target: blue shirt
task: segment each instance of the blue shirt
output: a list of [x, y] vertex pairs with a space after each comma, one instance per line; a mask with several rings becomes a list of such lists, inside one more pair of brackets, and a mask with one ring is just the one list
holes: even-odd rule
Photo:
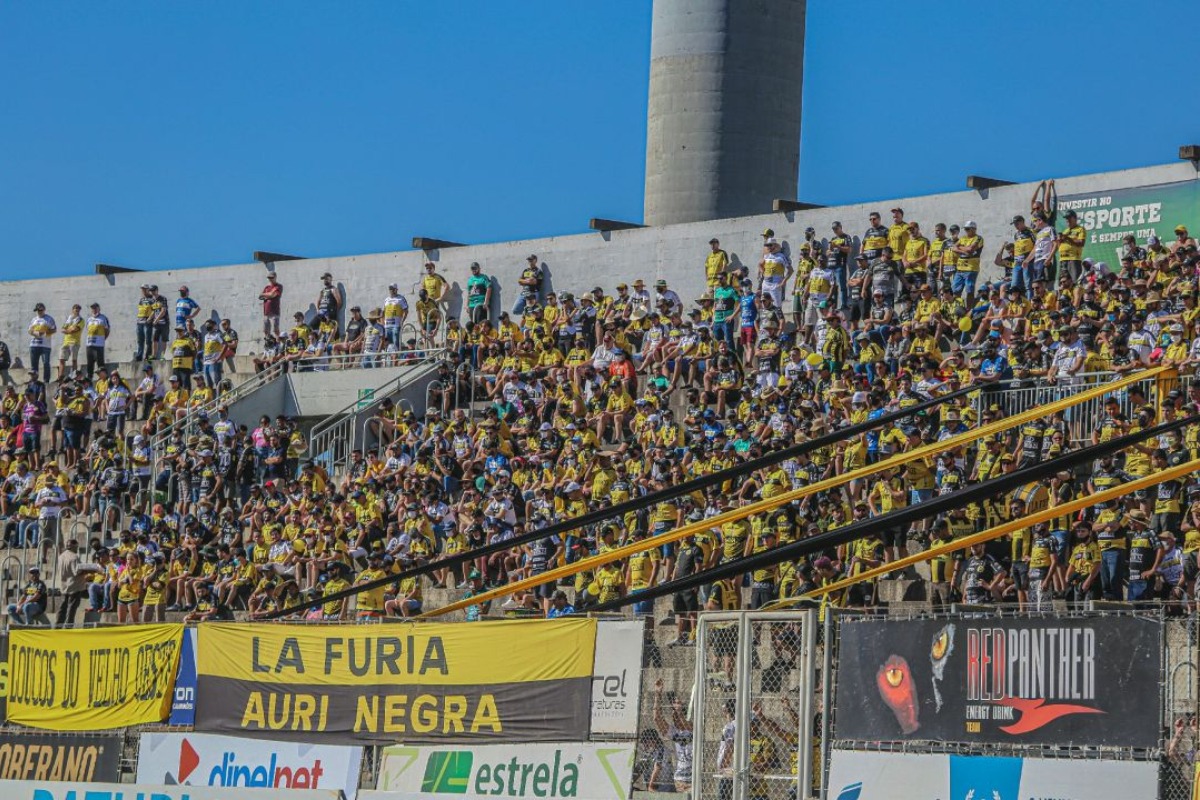
[[176, 300], [175, 309], [175, 313], [176, 325], [185, 325], [187, 321], [191, 316], [199, 307], [198, 303], [189, 297], [181, 297]]
[[741, 327], [754, 327], [758, 315], [758, 311], [754, 294], [748, 293], [740, 297], [738, 302], [739, 306], [739, 316]]

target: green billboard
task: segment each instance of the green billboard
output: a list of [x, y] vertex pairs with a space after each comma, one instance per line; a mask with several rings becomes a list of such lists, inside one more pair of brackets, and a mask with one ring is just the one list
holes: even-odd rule
[[1057, 212], [1060, 231], [1065, 227], [1064, 215], [1069, 210], [1075, 210], [1088, 235], [1084, 256], [1118, 265], [1118, 252], [1126, 235], [1133, 234], [1139, 245], [1144, 246], [1149, 236], [1157, 235], [1165, 246], [1174, 240], [1174, 227], [1184, 224], [1194, 236], [1200, 225], [1200, 180], [1195, 180], [1115, 190], [1058, 196]]

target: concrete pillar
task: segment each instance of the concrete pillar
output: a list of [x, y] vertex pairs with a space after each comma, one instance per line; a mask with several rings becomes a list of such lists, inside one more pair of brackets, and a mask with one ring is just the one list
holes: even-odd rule
[[645, 224], [660, 225], [769, 213], [773, 198], [796, 198], [798, 177], [806, 0], [654, 0], [653, 9], [644, 217]]

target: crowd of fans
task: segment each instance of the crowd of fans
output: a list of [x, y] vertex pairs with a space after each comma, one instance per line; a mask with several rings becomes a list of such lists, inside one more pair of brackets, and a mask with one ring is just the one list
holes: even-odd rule
[[[763, 231], [762, 252], [741, 262], [712, 240], [696, 254], [708, 289], [689, 303], [661, 279], [573, 293], [551, 291], [537, 256], [528, 257], [515, 306], [501, 312], [480, 264], [471, 264], [461, 320], [446, 309], [447, 281], [430, 262], [419, 285], [414, 324], [398, 284], [364, 316], [326, 274], [310, 316], [298, 312], [286, 334], [280, 330], [283, 291], [273, 273], [261, 295], [266, 350], [255, 364], [286, 360], [301, 368], [338, 368], [340, 355], [368, 367], [436, 343], [447, 352], [434, 402], [422, 418], [385, 399], [367, 428], [379, 446], [353, 453], [347, 470], [334, 475], [310, 459], [302, 432], [288, 419], [232, 420], [223, 405], [152, 452], [151, 439], [191, 410], [209, 406], [228, 384], [222, 366], [237, 352], [238, 336], [226, 320], [206, 319], [184, 285], [172, 308], [154, 285], [143, 286], [136, 331], [141, 380], [105, 366], [109, 323], [95, 303], [85, 320], [77, 305], [60, 328], [40, 303], [31, 322], [27, 383], [16, 389], [8, 347], [1, 352], [0, 453], [6, 464], [0, 510], [9, 547], [58, 547], [59, 622], [72, 623], [81, 604], [128, 621], [161, 619], [171, 609], [200, 621], [242, 610], [253, 618], [294, 606], [313, 619], [418, 615], [429, 585], [467, 596], [876, 462], [1005, 416], [1007, 389], [1051, 385], [1069, 393], [1092, 373], [1127, 373], [1163, 363], [1190, 375], [1200, 358], [1197, 243], [1182, 225], [1171, 242], [1128, 236], [1110, 264], [1086, 252], [1087, 234], [1071, 211], [1058, 221], [1052, 196], [1039, 192], [1027, 213], [1013, 217], [1012, 240], [989, 249], [972, 221], [932, 225], [932, 239], [899, 208], [871, 214], [857, 238], [836, 222], [824, 237], [810, 227], [797, 244]], [[924, 458], [576, 576], [571, 582], [512, 594], [499, 606], [510, 614], [567, 614], [750, 554], [921, 502], [1087, 444], [1071, 434], [1085, 425], [1094, 443], [1197, 411], [1200, 387], [1193, 384], [1153, 403], [1136, 389], [1110, 398], [1093, 420], [1055, 414], [971, 445]], [[1181, 613], [1194, 603], [1200, 534], [1200, 482], [1190, 476], [933, 561], [925, 583], [934, 603], [1011, 601], [1039, 610], [1055, 599], [1163, 600]], [[1056, 505], [1200, 456], [1200, 426], [1193, 425], [1094, 464], [906, 528], [890, 527], [843, 547], [673, 596], [679, 644], [688, 644], [698, 609], [760, 607], [1014, 518], [1033, 501]], [[698, 492], [559, 537], [548, 537], [336, 601], [325, 596], [723, 469], [969, 385], [976, 391], [905, 419]], [[9, 614], [30, 624], [41, 620], [49, 592], [36, 566]], [[879, 602], [879, 585], [869, 580], [830, 597], [830, 602], [859, 606]], [[91, 522], [90, 541], [68, 540], [63, 515]], [[989, 252], [1003, 277], [982, 284], [977, 277]], [[52, 337], [61, 336], [57, 380], [50, 382]], [[166, 386], [152, 367], [158, 358], [172, 361]], [[474, 604], [469, 619], [496, 610]]]

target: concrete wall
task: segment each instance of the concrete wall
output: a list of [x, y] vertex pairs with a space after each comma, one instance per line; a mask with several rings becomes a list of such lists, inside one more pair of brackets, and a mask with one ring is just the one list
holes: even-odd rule
[[[841, 220], [848, 231], [858, 236], [867, 226], [867, 213], [900, 205], [929, 232], [933, 223], [976, 220], [987, 242], [983, 260], [988, 266], [999, 245], [1011, 235], [1010, 216], [1027, 211], [1033, 184], [1021, 184], [981, 192], [971, 191], [880, 201], [787, 214], [772, 214], [615, 232], [610, 234], [595, 233], [456, 248], [428, 254], [455, 288], [450, 308], [457, 313], [470, 262], [479, 261], [498, 281], [498, 305], [509, 310], [516, 296], [516, 279], [527, 255], [537, 253], [545, 263], [550, 289], [580, 292], [599, 284], [608, 292], [621, 280], [665, 278], [690, 303], [704, 290], [703, 263], [709, 238], [716, 235], [734, 260], [756, 265], [761, 252], [760, 231], [770, 226], [790, 247], [802, 240], [805, 227], [812, 225], [821, 237], [828, 236], [832, 220]], [[0, 334], [20, 358], [28, 359], [26, 330], [34, 302], [43, 301], [60, 323], [74, 301], [86, 306], [94, 300], [102, 304], [114, 327], [110, 353], [114, 360], [129, 357], [135, 343], [134, 312], [141, 282], [157, 283], [171, 297], [180, 283], [187, 283], [205, 315], [216, 313], [230, 317], [242, 336], [244, 354], [260, 349], [261, 310], [256, 298], [265, 282], [266, 267], [256, 263], [211, 268], [6, 282], [0, 283]], [[311, 310], [323, 272], [329, 270], [346, 290], [348, 302], [368, 308], [381, 303], [392, 280], [411, 292], [421, 277], [425, 254], [417, 251], [281, 262], [277, 266], [284, 289], [283, 306], [287, 315], [298, 309]], [[1198, 179], [1189, 162], [1059, 179], [1060, 195]]]
[[722, 218], [768, 211], [774, 198], [794, 199], [798, 180], [806, 0], [655, 0], [653, 7], [648, 116], [644, 221], [651, 226]]

